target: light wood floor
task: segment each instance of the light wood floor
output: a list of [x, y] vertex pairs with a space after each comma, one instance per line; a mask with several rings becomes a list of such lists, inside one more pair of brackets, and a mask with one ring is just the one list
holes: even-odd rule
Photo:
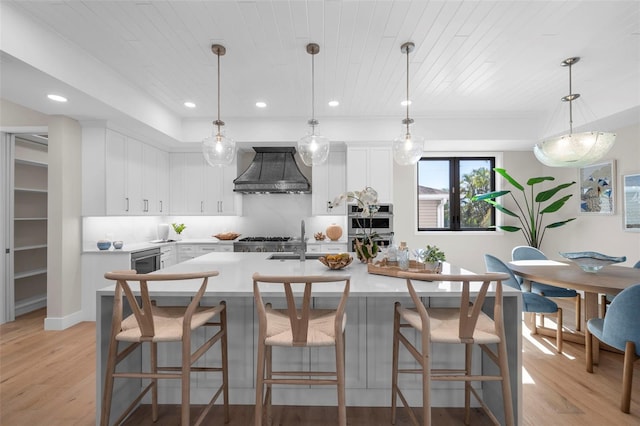
[[[49, 425], [54, 426], [93, 425], [95, 417], [95, 324], [91, 322], [82, 323], [63, 331], [43, 331], [44, 310], [22, 316], [18, 320], [0, 326], [0, 425]], [[622, 355], [602, 351], [600, 365], [589, 375], [584, 368], [584, 346], [565, 342], [563, 355], [555, 354], [553, 347], [553, 338], [532, 337], [525, 331], [523, 342], [523, 426], [548, 425], [640, 425], [640, 361], [635, 364], [635, 377], [630, 416], [619, 411], [622, 364]], [[336, 424], [337, 414], [334, 407], [274, 407], [274, 425], [314, 426]], [[349, 425], [369, 426], [390, 424], [389, 408], [349, 407], [347, 413]], [[434, 425], [462, 424], [462, 414], [460, 409], [433, 409]], [[233, 406], [229, 426], [246, 426], [252, 423], [253, 414], [251, 406]], [[164, 406], [157, 425], [178, 425], [178, 407]], [[146, 417], [147, 407], [140, 407], [127, 424], [132, 425], [153, 425]], [[474, 412], [472, 424], [481, 426], [489, 423], [481, 412]], [[565, 312], [564, 317], [571, 327], [571, 305], [559, 300]], [[217, 417], [219, 412], [217, 406], [209, 416], [208, 424], [219, 424]], [[397, 425], [408, 425], [408, 416], [400, 410]]]

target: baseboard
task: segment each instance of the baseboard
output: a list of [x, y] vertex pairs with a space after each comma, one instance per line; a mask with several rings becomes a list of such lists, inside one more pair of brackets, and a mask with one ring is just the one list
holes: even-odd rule
[[83, 321], [82, 311], [78, 311], [64, 317], [46, 317], [44, 323], [44, 330], [63, 330], [68, 328]]

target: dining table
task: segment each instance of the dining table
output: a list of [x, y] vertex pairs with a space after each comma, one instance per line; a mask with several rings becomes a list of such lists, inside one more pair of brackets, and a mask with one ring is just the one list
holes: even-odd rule
[[[575, 289], [584, 293], [584, 318], [585, 324], [590, 318], [599, 318], [598, 299], [598, 294], [616, 295], [626, 288], [636, 284], [640, 284], [640, 269], [617, 265], [608, 265], [596, 272], [586, 272], [573, 262], [564, 262], [553, 260], [518, 260], [509, 262], [510, 269], [517, 275], [523, 278], [523, 286], [525, 291], [530, 291], [532, 281], [564, 288]], [[569, 333], [563, 333], [563, 339], [579, 343], [585, 344], [585, 334], [576, 330]], [[541, 334], [555, 335], [555, 330], [539, 327]], [[594, 360], [598, 359], [597, 351], [599, 346], [594, 344]]]

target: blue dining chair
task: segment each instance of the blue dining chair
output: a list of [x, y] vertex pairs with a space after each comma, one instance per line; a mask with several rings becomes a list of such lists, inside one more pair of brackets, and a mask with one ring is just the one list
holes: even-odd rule
[[[531, 291], [543, 296], [548, 297], [575, 298], [575, 328], [577, 331], [581, 330], [581, 295], [575, 290], [535, 282], [531, 282]], [[548, 258], [543, 252], [536, 248], [528, 246], [518, 246], [512, 249], [512, 260], [547, 260]], [[517, 277], [520, 283], [523, 281], [521, 277]]]
[[[599, 317], [604, 318], [606, 314], [607, 308], [611, 303], [615, 296], [610, 294], [601, 294], [600, 297], [600, 313]], [[640, 259], [632, 268], [636, 268], [640, 269]]]
[[502, 284], [520, 290], [523, 298], [523, 312], [529, 313], [533, 314], [531, 325], [531, 334], [537, 334], [537, 321], [536, 314], [556, 314], [557, 318], [556, 349], [558, 353], [562, 353], [562, 331], [563, 327], [562, 314], [562, 309], [554, 302], [544, 296], [532, 292], [522, 291], [521, 285], [513, 272], [508, 265], [495, 256], [486, 253], [484, 256], [487, 272], [505, 272], [511, 277]]
[[593, 338], [617, 349], [624, 352], [623, 371], [623, 379], [621, 403], [621, 412], [630, 413], [630, 404], [634, 363], [640, 356], [640, 282], [622, 291], [612, 301], [605, 318], [593, 318], [588, 320], [586, 334], [586, 368], [589, 373], [593, 373]]

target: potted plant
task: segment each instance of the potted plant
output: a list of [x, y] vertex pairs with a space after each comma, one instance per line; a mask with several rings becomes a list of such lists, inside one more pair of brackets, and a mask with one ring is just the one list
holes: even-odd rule
[[172, 223], [172, 226], [177, 235], [180, 236], [184, 229], [186, 229], [186, 225], [182, 223], [178, 224], [179, 223]]
[[[527, 193], [525, 187], [508, 174], [505, 169], [499, 168], [493, 170], [504, 178], [521, 193], [520, 201], [511, 190], [505, 190], [475, 195], [471, 201], [481, 200], [490, 204], [506, 215], [518, 218], [521, 226], [511, 226], [503, 225], [497, 227], [507, 232], [522, 232], [529, 246], [540, 249], [543, 237], [547, 229], [556, 228], [576, 219], [572, 218], [552, 223], [543, 227], [542, 224], [545, 214], [557, 212], [571, 198], [572, 194], [566, 195], [558, 199], [551, 200], [558, 192], [576, 183], [575, 181], [558, 185], [550, 189], [534, 193], [534, 186], [546, 181], [555, 181], [553, 177], [549, 176], [543, 177], [534, 177], [527, 180], [526, 185], [530, 187]], [[509, 194], [515, 203], [519, 212], [514, 212], [506, 208], [495, 199]]]
[[446, 256], [444, 252], [436, 246], [426, 245], [426, 248], [421, 250], [417, 250], [416, 256], [424, 265], [425, 269], [437, 271], [441, 269], [441, 262], [446, 261]]

